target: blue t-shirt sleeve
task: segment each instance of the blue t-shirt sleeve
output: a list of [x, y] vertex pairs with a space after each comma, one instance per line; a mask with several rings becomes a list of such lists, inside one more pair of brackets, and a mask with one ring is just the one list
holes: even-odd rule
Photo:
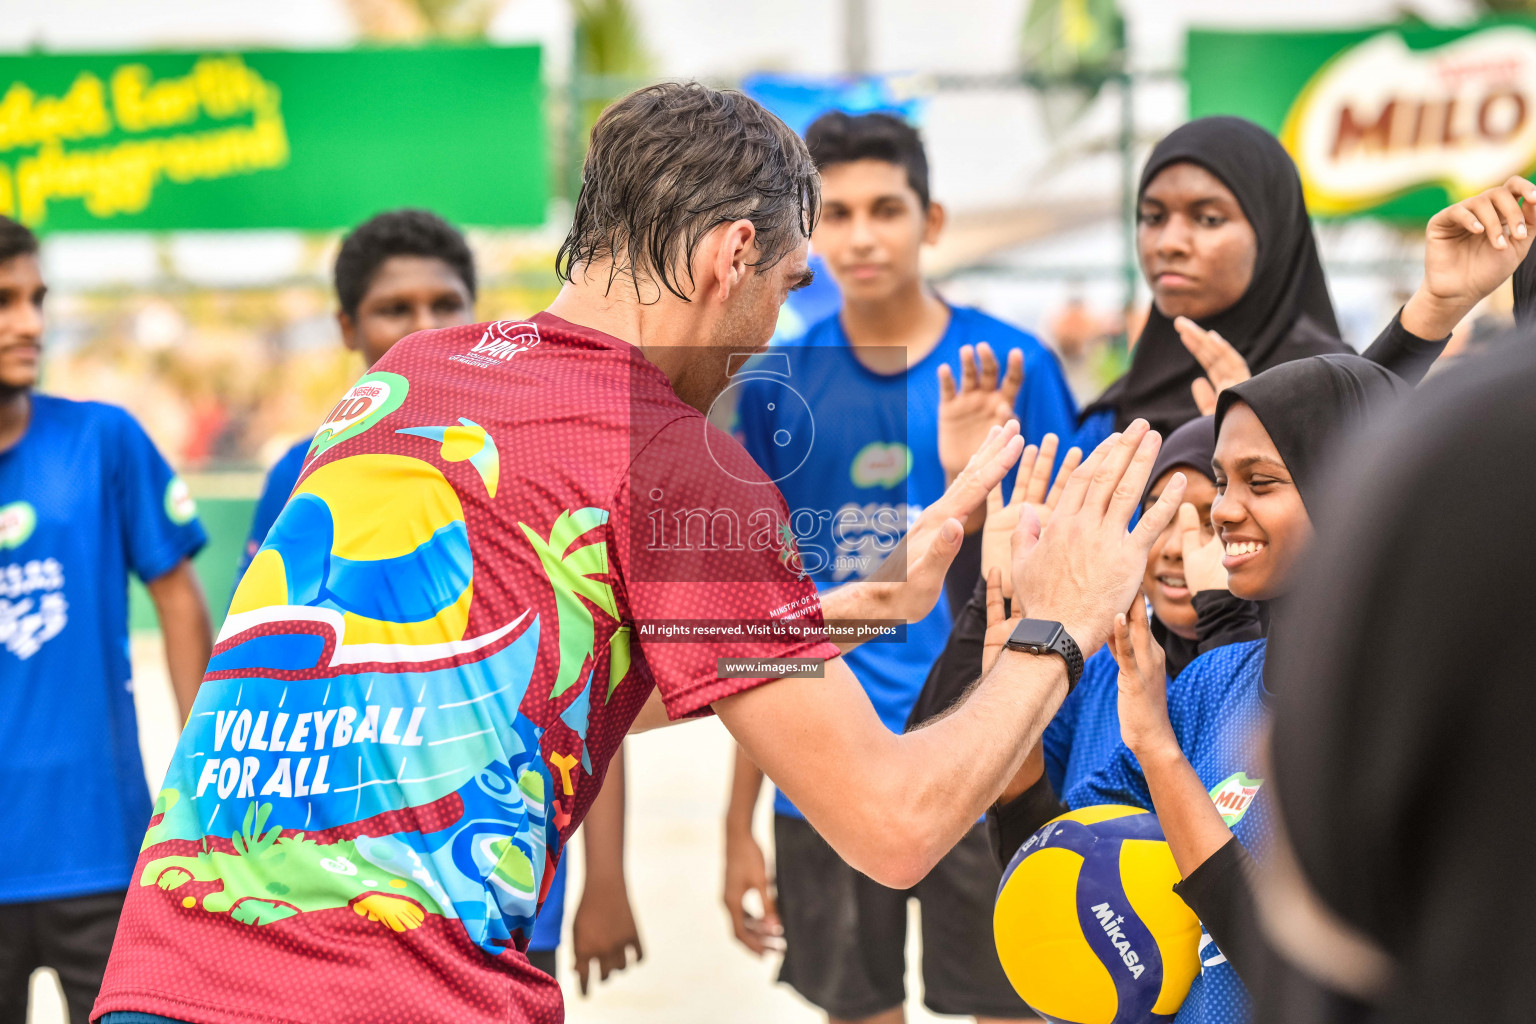
[[538, 913], [528, 947], [530, 951], [548, 951], [557, 949], [560, 943], [563, 927], [565, 908], [567, 856], [562, 856], [558, 863], [550, 888]]
[[1071, 441], [1062, 445], [1062, 451], [1073, 446], [1080, 447], [1085, 458], [1103, 441], [1114, 432], [1115, 414], [1112, 409], [1100, 409], [1084, 418], [1070, 433]]
[[255, 508], [252, 524], [242, 551], [233, 584], [237, 587], [297, 483], [310, 442], [301, 441], [288, 451], [270, 470]]
[[1152, 809], [1153, 805], [1146, 782], [1135, 756], [1123, 742], [1118, 744], [1108, 760], [1066, 795], [1064, 801], [1071, 809], [1104, 804], [1120, 804]]
[[[1135, 756], [1121, 740], [1103, 765], [1080, 783], [1063, 800], [1072, 809], [1099, 804], [1127, 804], [1153, 810], [1149, 788]], [[1202, 678], [1225, 670], [1224, 663], [1208, 654], [1196, 659], [1175, 679], [1168, 683], [1167, 699], [1170, 722], [1181, 750], [1194, 763], [1199, 753], [1195, 746], [1207, 736], [1201, 724], [1205, 711], [1202, 696], [1219, 688], [1202, 684]]]
[[207, 535], [196, 515], [196, 505], [187, 490], [186, 484], [178, 477], [137, 421], [125, 411], [116, 410], [104, 426], [112, 433], [112, 442], [104, 448], [112, 453], [114, 464], [111, 468], [113, 487], [129, 567], [143, 582], [153, 581], [176, 567], [183, 559], [191, 557], [207, 543]]

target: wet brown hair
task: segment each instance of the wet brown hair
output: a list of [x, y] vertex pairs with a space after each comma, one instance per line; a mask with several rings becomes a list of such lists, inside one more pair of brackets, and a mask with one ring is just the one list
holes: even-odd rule
[[642, 279], [652, 279], [686, 302], [694, 284], [691, 260], [703, 235], [720, 223], [747, 218], [755, 226], [759, 271], [775, 264], [812, 231], [820, 207], [820, 179], [804, 143], [780, 120], [742, 92], [712, 89], [697, 83], [664, 83], [637, 90], [609, 107], [594, 126], [572, 226], [556, 257], [556, 275], [568, 281], [576, 267], [611, 259], [608, 286], [618, 277], [628, 277], [638, 296]]

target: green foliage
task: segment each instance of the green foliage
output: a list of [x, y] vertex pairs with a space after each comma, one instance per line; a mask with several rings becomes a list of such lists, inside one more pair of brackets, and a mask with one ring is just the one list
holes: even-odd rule
[[1122, 60], [1125, 43], [1124, 24], [1114, 0], [1032, 0], [1024, 23], [1022, 54], [1025, 70], [1046, 75], [1065, 77], [1099, 74], [1116, 69]]
[[606, 545], [601, 535], [580, 545], [576, 543], [607, 520], [607, 513], [600, 508], [589, 508], [563, 511], [556, 521], [547, 541], [525, 523], [518, 524], [537, 555], [555, 593], [560, 664], [550, 698], [556, 698], [579, 680], [596, 643], [593, 614], [583, 598], [612, 618], [619, 618], [612, 586], [589, 577], [605, 574], [608, 570]]
[[644, 49], [637, 20], [627, 0], [569, 0], [576, 25], [575, 71], [589, 75], [640, 76], [650, 73], [650, 60]]
[[459, 40], [483, 38], [491, 21], [500, 5], [500, 0], [407, 0], [419, 13], [433, 37]]
[[241, 832], [232, 837], [231, 843], [238, 856], [264, 857], [277, 841], [281, 832], [281, 827], [276, 825], [263, 836], [261, 833], [273, 807], [269, 802], [258, 806], [254, 801], [249, 804], [243, 822]]

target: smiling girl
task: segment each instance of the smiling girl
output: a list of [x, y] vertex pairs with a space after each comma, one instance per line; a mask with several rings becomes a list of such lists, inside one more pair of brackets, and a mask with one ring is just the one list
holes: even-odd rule
[[[1162, 656], [1139, 602], [1118, 619], [1110, 643], [1119, 666], [1118, 707], [1123, 743], [1106, 764], [1065, 796], [1068, 807], [1118, 803], [1149, 807], [1157, 813], [1183, 880], [1175, 889], [1203, 921], [1202, 969], [1176, 1019], [1177, 1023], [1244, 1021], [1249, 1003], [1239, 975], [1252, 961], [1251, 904], [1246, 882], [1250, 851], [1261, 850], [1270, 837], [1271, 811], [1253, 735], [1264, 722], [1264, 639], [1231, 645], [1199, 657], [1168, 686]], [[1322, 461], [1332, 441], [1409, 390], [1390, 372], [1358, 356], [1328, 355], [1283, 364], [1223, 392], [1218, 405], [1213, 465], [1216, 495], [1210, 515], [1223, 548], [1230, 589], [1236, 597], [1268, 604], [1272, 631], [1284, 628], [1284, 602], [1295, 562], [1312, 540], [1309, 498], [1315, 500]]]

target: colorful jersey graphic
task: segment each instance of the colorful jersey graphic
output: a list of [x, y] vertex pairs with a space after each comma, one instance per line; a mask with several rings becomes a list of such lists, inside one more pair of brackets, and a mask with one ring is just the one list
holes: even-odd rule
[[[655, 516], [706, 509], [784, 514], [782, 500], [738, 448], [723, 472], [720, 434], [674, 397], [664, 377], [631, 347], [542, 315], [533, 321], [422, 333], [400, 344], [339, 403], [311, 446], [298, 483], [242, 578], [152, 818], [98, 1011], [137, 1009], [191, 1021], [376, 1019], [368, 994], [387, 982], [395, 1010], [412, 1019], [508, 1020], [559, 1020], [559, 990], [522, 957], [566, 840], [595, 796], [610, 758], [654, 684], [674, 716], [704, 713], [712, 701], [763, 681], [717, 678], [716, 657], [835, 656], [832, 646], [810, 641], [630, 644], [636, 621], [660, 619], [767, 619], [815, 593], [780, 561], [778, 543], [706, 551], [651, 543]], [[162, 966], [172, 950], [178, 970], [168, 982]]]

